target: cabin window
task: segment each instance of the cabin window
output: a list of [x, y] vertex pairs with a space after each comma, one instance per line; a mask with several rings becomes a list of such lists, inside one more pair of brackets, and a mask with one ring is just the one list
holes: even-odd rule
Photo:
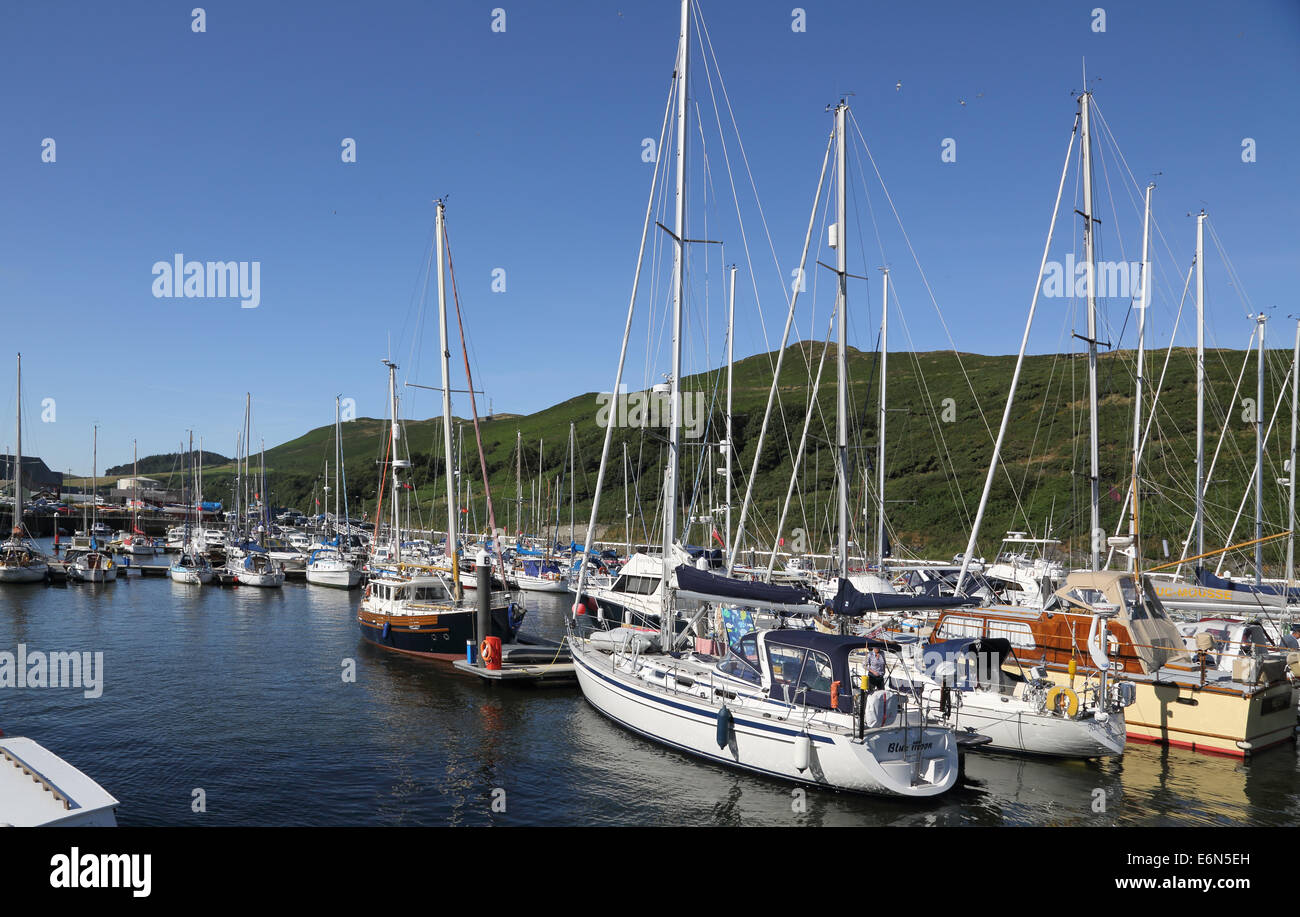
[[984, 619], [953, 615], [947, 615], [939, 626], [936, 637], [940, 639], [955, 639], [965, 637], [982, 637], [983, 631]]
[[1032, 630], [1028, 624], [1015, 622], [988, 620], [988, 637], [1007, 639], [1013, 647], [1020, 649], [1032, 649], [1036, 646]]
[[660, 581], [660, 577], [652, 577], [628, 575], [619, 579], [613, 586], [612, 591], [643, 595], [649, 595], [657, 592]]

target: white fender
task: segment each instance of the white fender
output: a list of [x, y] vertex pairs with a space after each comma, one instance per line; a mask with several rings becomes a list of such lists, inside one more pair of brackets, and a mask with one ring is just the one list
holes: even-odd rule
[[797, 770], [802, 773], [809, 767], [811, 740], [807, 734], [801, 734], [795, 738], [794, 745], [794, 763]]
[[1104, 672], [1110, 670], [1111, 662], [1105, 653], [1105, 626], [1099, 615], [1093, 615], [1087, 640], [1087, 646], [1094, 664], [1097, 668]]

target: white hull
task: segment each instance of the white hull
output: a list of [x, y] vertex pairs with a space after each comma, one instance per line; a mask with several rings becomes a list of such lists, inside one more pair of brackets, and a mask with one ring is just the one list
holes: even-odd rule
[[145, 543], [134, 541], [123, 543], [121, 549], [123, 553], [130, 554], [136, 556], [155, 556], [156, 550], [152, 543]]
[[200, 570], [184, 568], [172, 567], [169, 572], [170, 577], [174, 582], [193, 585], [201, 585], [210, 582], [213, 576], [211, 570]]
[[568, 582], [562, 579], [555, 580], [528, 576], [521, 574], [515, 574], [516, 587], [524, 591], [543, 593], [565, 593], [569, 591]]
[[865, 741], [857, 741], [846, 731], [809, 727], [810, 747], [806, 769], [800, 771], [796, 762], [796, 740], [802, 735], [799, 724], [777, 725], [779, 720], [756, 715], [744, 705], [735, 706], [727, 747], [717, 745], [719, 704], [678, 691], [670, 692], [612, 667], [614, 657], [585, 648], [581, 640], [569, 639], [579, 684], [587, 700], [602, 714], [646, 738], [708, 760], [776, 778], [838, 790], [890, 796], [925, 797], [941, 794], [953, 786], [958, 774], [957, 742], [952, 730], [934, 726], [890, 726], [866, 730]]
[[357, 587], [360, 583], [361, 577], [360, 571], [354, 568], [326, 569], [315, 569], [309, 564], [306, 573], [306, 579], [309, 584], [327, 587], [349, 589]]
[[[1091, 758], [1123, 754], [1126, 742], [1126, 730], [1123, 713], [1109, 714], [1106, 722], [1098, 722], [1094, 716], [1072, 718], [1024, 710], [1001, 710], [982, 705], [965, 692], [959, 711], [951, 722], [960, 730], [970, 729], [993, 740], [986, 748], [1017, 753], [1070, 758]], [[993, 696], [993, 702], [1004, 708], [1015, 701], [1001, 705]]]
[[259, 573], [247, 571], [240, 571], [237, 575], [238, 582], [242, 585], [267, 588], [282, 587], [284, 580], [284, 573], [279, 571], [272, 573]]
[[0, 738], [0, 823], [21, 827], [49, 826], [76, 827], [116, 826], [115, 810], [120, 803], [90, 777], [44, 747], [25, 737]]
[[111, 576], [103, 569], [97, 568], [82, 568], [74, 564], [67, 569], [68, 579], [78, 582], [89, 583], [105, 583], [116, 579], [116, 571], [114, 570]]
[[38, 565], [16, 566], [0, 566], [0, 583], [36, 583], [45, 581], [49, 567], [43, 563]]

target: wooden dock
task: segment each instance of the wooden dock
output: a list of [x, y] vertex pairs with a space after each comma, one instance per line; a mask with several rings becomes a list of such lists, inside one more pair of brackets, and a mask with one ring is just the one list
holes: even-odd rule
[[540, 685], [562, 685], [576, 682], [575, 668], [566, 644], [551, 641], [537, 641], [528, 643], [506, 644], [502, 645], [502, 662], [500, 668], [490, 669], [483, 666], [480, 658], [472, 663], [465, 659], [453, 660], [453, 666], [459, 671], [476, 676], [487, 681]]

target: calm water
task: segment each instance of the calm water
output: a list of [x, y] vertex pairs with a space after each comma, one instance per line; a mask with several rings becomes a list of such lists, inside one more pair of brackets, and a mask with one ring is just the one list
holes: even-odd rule
[[[104, 653], [104, 695], [87, 700], [79, 689], [0, 689], [0, 727], [9, 735], [29, 735], [84, 770], [120, 799], [119, 820], [123, 825], [798, 824], [1083, 824], [1292, 825], [1300, 822], [1300, 784], [1294, 747], [1267, 752], [1249, 764], [1133, 743], [1122, 760], [1099, 763], [1050, 762], [995, 755], [971, 755], [963, 785], [935, 802], [916, 804], [809, 792], [804, 814], [793, 812], [791, 786], [704, 765], [626, 733], [590, 709], [576, 687], [528, 689], [486, 685], [439, 665], [389, 654], [361, 643], [353, 617], [360, 595], [290, 583], [281, 590], [179, 586], [166, 579], [143, 578], [102, 586], [0, 587], [0, 650], [87, 651]], [[530, 596], [527, 631], [558, 637], [565, 603], [562, 598]], [[1106, 813], [1093, 813], [1094, 788], [1106, 789]], [[196, 787], [206, 794], [206, 813], [191, 811]], [[494, 790], [504, 790], [506, 812], [492, 812]], [[355, 660], [355, 683], [343, 681], [344, 660]]]

